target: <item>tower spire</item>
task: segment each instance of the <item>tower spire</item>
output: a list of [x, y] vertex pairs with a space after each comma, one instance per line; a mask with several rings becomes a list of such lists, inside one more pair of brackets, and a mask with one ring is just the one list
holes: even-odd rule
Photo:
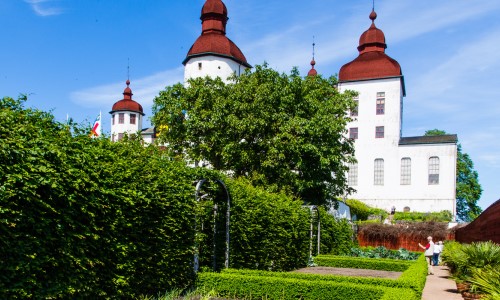
[[313, 35], [313, 40], [312, 47], [313, 51], [312, 52], [312, 59], [310, 63], [311, 65], [311, 69], [308, 73], [308, 76], [316, 76], [317, 74], [317, 72], [314, 67], [316, 63], [315, 60], [315, 38]]

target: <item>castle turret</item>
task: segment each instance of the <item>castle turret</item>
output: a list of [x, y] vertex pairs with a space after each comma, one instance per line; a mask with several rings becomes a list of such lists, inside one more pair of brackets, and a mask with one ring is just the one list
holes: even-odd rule
[[131, 81], [127, 80], [126, 83], [127, 86], [123, 92], [124, 98], [116, 102], [113, 106], [110, 112], [111, 116], [111, 138], [114, 142], [120, 140], [124, 134], [133, 134], [142, 131], [142, 119], [144, 115], [142, 106], [137, 102], [131, 99], [133, 94], [129, 86]]
[[220, 77], [223, 81], [233, 74], [240, 75], [246, 68], [251, 68], [241, 50], [226, 35], [226, 26], [228, 19], [228, 13], [225, 4], [220, 0], [207, 0], [204, 5], [201, 12], [202, 28], [202, 32], [189, 51], [183, 63], [185, 67], [184, 79], [186, 83], [189, 78], [193, 78], [207, 76], [214, 77]]

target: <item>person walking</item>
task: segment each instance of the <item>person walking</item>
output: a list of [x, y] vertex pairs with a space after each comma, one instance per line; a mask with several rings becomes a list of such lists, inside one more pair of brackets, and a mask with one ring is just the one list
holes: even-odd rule
[[438, 241], [434, 246], [433, 259], [433, 265], [436, 266], [439, 264], [440, 254], [443, 250], [443, 243], [442, 241]]
[[424, 254], [426, 258], [428, 265], [428, 275], [433, 275], [433, 264], [434, 246], [435, 246], [432, 240], [432, 237], [430, 236], [427, 237], [428, 242], [425, 247], [419, 243], [418, 246], [425, 250]]

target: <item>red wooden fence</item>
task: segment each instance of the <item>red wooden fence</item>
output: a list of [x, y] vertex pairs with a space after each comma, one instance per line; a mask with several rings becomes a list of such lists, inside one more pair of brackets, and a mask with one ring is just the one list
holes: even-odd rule
[[494, 242], [500, 244], [500, 199], [490, 206], [477, 218], [472, 222], [466, 226], [461, 228], [457, 229], [455, 233], [455, 239], [459, 242], [464, 243], [468, 243], [482, 241], [487, 241], [489, 240]]

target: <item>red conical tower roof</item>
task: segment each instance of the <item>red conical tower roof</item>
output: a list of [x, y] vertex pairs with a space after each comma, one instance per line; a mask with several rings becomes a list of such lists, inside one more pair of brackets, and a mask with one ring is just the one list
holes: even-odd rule
[[137, 102], [131, 99], [133, 94], [132, 91], [129, 86], [131, 81], [127, 80], [126, 83], [127, 87], [125, 88], [123, 93], [124, 97], [123, 99], [118, 101], [114, 104], [110, 113], [111, 114], [118, 111], [130, 111], [139, 113], [143, 115], [144, 115], [142, 106]]
[[377, 15], [373, 9], [369, 17], [372, 21], [371, 27], [361, 35], [358, 48], [359, 56], [351, 62], [346, 64], [340, 69], [339, 76], [339, 81], [354, 81], [370, 79], [377, 79], [391, 77], [397, 77], [402, 76], [402, 71], [398, 62], [385, 54], [385, 50], [387, 47], [384, 33], [376, 27], [374, 22], [377, 17]]
[[208, 55], [212, 55], [229, 58], [247, 67], [251, 67], [248, 63], [245, 57], [239, 48], [230, 39], [226, 37], [226, 26], [228, 19], [227, 9], [224, 3], [220, 0], [207, 0], [204, 5], [201, 12], [202, 28], [202, 34], [195, 42], [188, 52], [187, 56], [183, 62], [184, 66], [191, 58]]

